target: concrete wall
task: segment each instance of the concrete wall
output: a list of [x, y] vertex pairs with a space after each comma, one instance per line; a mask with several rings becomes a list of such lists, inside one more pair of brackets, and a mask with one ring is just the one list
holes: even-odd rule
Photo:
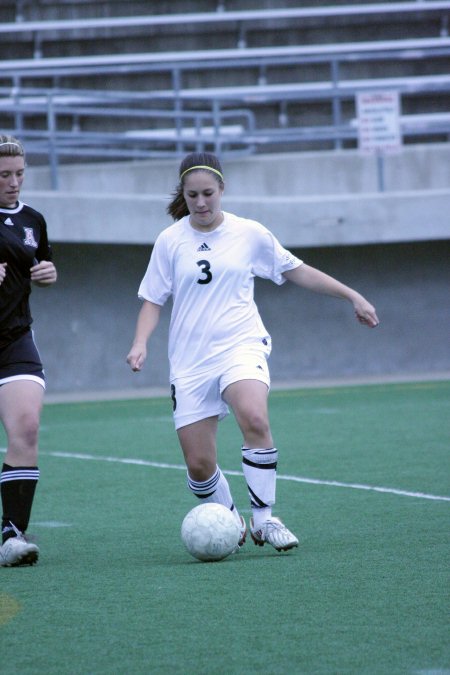
[[[450, 235], [450, 144], [405, 147], [402, 153], [385, 158], [383, 165], [384, 192], [379, 192], [379, 167], [374, 157], [364, 157], [353, 151], [255, 156], [225, 161], [226, 189], [223, 203], [224, 209], [264, 222], [286, 246], [320, 246], [447, 239]], [[50, 178], [48, 169], [28, 169], [23, 198], [46, 215], [51, 239], [56, 242], [152, 244], [159, 232], [171, 222], [164, 211], [177, 181], [178, 160], [153, 161], [61, 167], [59, 192], [49, 191]]]
[[[324, 194], [370, 193], [378, 191], [378, 169], [375, 157], [362, 155], [356, 150], [330, 151], [255, 155], [223, 160], [223, 166], [229, 194], [236, 196], [261, 195], [293, 195], [304, 196]], [[179, 160], [174, 159], [161, 159], [101, 163], [61, 165], [59, 172], [60, 183], [59, 190], [65, 193], [156, 195], [163, 199], [167, 198], [177, 180]], [[401, 152], [384, 158], [385, 187], [387, 191], [399, 191], [437, 189], [449, 188], [450, 182], [450, 143], [406, 145]], [[50, 191], [51, 181], [49, 166], [31, 167], [27, 168], [26, 188], [31, 191]]]
[[[257, 282], [257, 302], [275, 344], [270, 364], [274, 382], [292, 380], [450, 372], [448, 267], [450, 230], [450, 145], [406, 147], [400, 155], [385, 158], [385, 193], [377, 193], [377, 165], [374, 158], [363, 158], [354, 152], [281, 155], [230, 160], [224, 166], [227, 185], [224, 208], [261, 221], [304, 260], [363, 292], [377, 307], [382, 325], [373, 331], [361, 327], [353, 318], [352, 308], [344, 302], [312, 294], [287, 284], [280, 288], [268, 282]], [[136, 291], [146, 268], [153, 242], [159, 231], [170, 223], [164, 209], [176, 182], [178, 162], [161, 161], [63, 167], [60, 192], [48, 191], [49, 169], [28, 169], [24, 199], [46, 215], [60, 278], [54, 289], [35, 289], [32, 298], [37, 339], [46, 365], [49, 393], [124, 390], [137, 393], [149, 387], [166, 387], [168, 376], [166, 352], [169, 308], [164, 311], [161, 323], [150, 345], [150, 358], [144, 373], [132, 374], [125, 362], [140, 305]]]
[[[342, 301], [316, 295], [287, 283], [280, 288], [267, 281], [257, 282], [256, 297], [262, 316], [273, 338], [274, 345], [270, 363], [274, 382], [329, 378], [450, 372], [448, 271], [449, 241], [403, 244], [312, 248], [295, 251], [307, 262], [324, 270], [358, 289], [376, 305], [382, 323], [375, 331], [362, 327], [354, 320], [351, 306]], [[132, 374], [124, 362], [133, 336], [136, 317], [140, 306], [136, 293], [150, 254], [149, 246], [55, 244], [55, 258], [60, 274], [58, 284], [50, 289], [34, 289], [32, 299], [36, 337], [46, 367], [49, 393], [125, 390], [132, 394], [150, 387], [166, 387], [168, 375], [166, 352], [169, 308], [165, 308], [161, 322], [150, 344], [149, 360], [144, 372]]]

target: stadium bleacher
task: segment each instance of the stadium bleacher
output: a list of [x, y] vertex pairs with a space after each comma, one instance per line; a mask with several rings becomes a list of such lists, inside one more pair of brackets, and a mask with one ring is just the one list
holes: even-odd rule
[[231, 3], [203, 3], [209, 11], [186, 11], [186, 3], [175, 3], [172, 13], [164, 13], [165, 2], [154, 8], [139, 2], [127, 4], [127, 16], [117, 16], [119, 2], [99, 2], [95, 17], [84, 0], [62, 2], [18, 0], [4, 4], [2, 12], [14, 13], [15, 20], [0, 24], [0, 41], [3, 57], [0, 79], [0, 124], [4, 129], [25, 139], [30, 153], [41, 156], [50, 150], [54, 167], [62, 159], [176, 156], [189, 150], [206, 148], [225, 154], [311, 149], [352, 148], [356, 146], [355, 99], [358, 92], [392, 90], [400, 93], [404, 142], [441, 142], [449, 139], [450, 69], [449, 2], [427, 0], [384, 3], [342, 3], [278, 7], [254, 10], [250, 1], [234, 9]]
[[[33, 298], [44, 321], [37, 327], [52, 391], [131, 388], [167, 384], [165, 333], [153, 343], [153, 365], [139, 381], [122, 367], [135, 317], [136, 290], [157, 234], [170, 220], [165, 212], [181, 155], [194, 148], [219, 151], [226, 176], [225, 209], [266, 224], [283, 243], [314, 265], [363, 290], [380, 308], [382, 331], [353, 338], [339, 302], [321, 312], [318, 298], [299, 297], [283, 286], [283, 301], [275, 301], [270, 287], [260, 284], [258, 301], [269, 317], [275, 345], [272, 366], [277, 380], [336, 375], [448, 370], [448, 350], [442, 310], [448, 295], [447, 253], [449, 198], [450, 79], [449, 2], [422, 0], [384, 2], [343, 0], [157, 0], [1, 0], [0, 11], [0, 127], [24, 140], [29, 158], [23, 199], [45, 215], [62, 283], [54, 289], [50, 314], [46, 292]], [[389, 91], [399, 95], [403, 148], [391, 156], [363, 155], [358, 146], [357, 95]], [[292, 354], [292, 331], [300, 336], [302, 359]], [[74, 349], [64, 348], [73, 337]], [[287, 316], [292, 329], [285, 332]]]

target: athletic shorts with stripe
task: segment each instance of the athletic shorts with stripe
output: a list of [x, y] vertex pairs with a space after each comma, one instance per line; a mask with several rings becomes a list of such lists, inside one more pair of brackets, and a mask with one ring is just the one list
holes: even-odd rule
[[243, 380], [257, 380], [265, 383], [270, 389], [270, 375], [267, 362], [271, 349], [270, 341], [266, 339], [264, 341], [243, 345], [228, 351], [225, 356], [213, 363], [208, 369], [193, 376], [176, 378], [171, 381], [171, 392], [173, 404], [173, 416], [176, 429], [213, 416], [218, 416], [219, 420], [229, 414], [229, 409], [222, 397], [223, 392], [230, 384]]
[[28, 380], [37, 381], [45, 390], [45, 377], [41, 360], [38, 350], [34, 341], [33, 332], [29, 330], [9, 344], [0, 349], [0, 386], [9, 382], [19, 380]]

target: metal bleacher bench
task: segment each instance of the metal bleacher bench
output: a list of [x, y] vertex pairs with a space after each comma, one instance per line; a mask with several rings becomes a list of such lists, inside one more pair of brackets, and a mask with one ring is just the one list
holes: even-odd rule
[[[297, 82], [216, 87], [188, 88], [181, 89], [175, 94], [181, 99], [187, 101], [210, 101], [214, 99], [225, 102], [256, 103], [283, 101], [294, 101], [327, 99], [334, 95], [345, 97], [354, 96], [355, 92], [391, 89], [407, 94], [418, 93], [450, 92], [450, 72], [447, 74], [381, 78], [351, 79], [340, 80], [336, 82], [329, 80], [317, 82]], [[8, 87], [0, 87], [0, 109], [10, 109], [21, 103], [38, 106], [45, 105], [50, 95], [54, 105], [74, 106], [113, 102], [117, 105], [128, 100], [143, 101], [173, 100], [174, 90], [155, 90], [148, 92], [81, 90], [26, 88], [12, 90]]]
[[[154, 14], [134, 16], [38, 21], [24, 21], [21, 14], [14, 24], [10, 23], [0, 24], [0, 33], [31, 33], [42, 38], [43, 34], [80, 31], [88, 29], [98, 30], [107, 29], [141, 27], [181, 26], [189, 24], [191, 26], [236, 24], [244, 29], [269, 22], [317, 19], [355, 18], [364, 19], [378, 16], [384, 18], [400, 13], [404, 17], [412, 14], [424, 16], [443, 12], [443, 18], [450, 7], [446, 0], [420, 0], [406, 1], [400, 2], [386, 2], [337, 6], [329, 5], [313, 7], [250, 10], [197, 12], [166, 14]], [[242, 47], [242, 33], [239, 38]]]
[[[224, 102], [255, 103], [328, 99], [333, 96], [346, 97], [353, 97], [357, 91], [371, 91], [385, 89], [393, 89], [402, 93], [431, 93], [437, 91], [450, 91], [450, 71], [449, 74], [399, 77], [340, 80], [336, 82], [330, 80], [318, 82], [292, 82], [280, 84], [265, 84], [218, 87], [186, 88], [181, 89], [177, 94], [183, 101], [210, 101], [214, 99]], [[172, 90], [152, 91], [152, 100], [173, 98], [174, 94]]]
[[215, 100], [222, 103], [235, 104], [260, 104], [276, 102], [292, 102], [328, 100], [334, 97], [351, 98], [359, 91], [395, 90], [403, 94], [431, 94], [435, 92], [450, 92], [450, 71], [449, 74], [399, 77], [341, 80], [334, 82], [330, 80], [318, 82], [294, 82], [279, 84], [265, 84], [218, 87], [184, 88], [176, 92], [172, 90], [154, 90], [150, 92], [140, 92], [77, 90], [26, 88], [12, 90], [7, 87], [0, 87], [0, 111], [13, 111], [21, 106], [36, 111], [47, 110], [49, 98], [56, 109], [62, 107], [66, 113], [72, 111], [75, 115], [79, 108], [87, 112], [86, 106], [106, 106], [113, 103], [116, 107], [142, 102], [171, 101], [176, 97], [184, 101], [210, 103]]
[[445, 56], [450, 54], [450, 37], [386, 40], [303, 46], [261, 47], [241, 49], [217, 49], [169, 52], [153, 52], [118, 54], [4, 60], [1, 65], [2, 77], [60, 76], [92, 73], [101, 75], [107, 72], [128, 72], [188, 70], [237, 67], [254, 65], [267, 67], [285, 63], [338, 62], [353, 61], [358, 58], [368, 61], [386, 58], [416, 59], [427, 53], [436, 56]]
[[[34, 58], [8, 58], [1, 62], [0, 112], [14, 117], [15, 130], [27, 139], [28, 147], [44, 151], [51, 147], [55, 176], [58, 156], [128, 156], [131, 142], [136, 158], [167, 152], [158, 143], [178, 144], [175, 151], [179, 153], [186, 143], [216, 143], [216, 151], [237, 144], [240, 148], [290, 142], [294, 139], [313, 141], [325, 139], [333, 142], [337, 148], [342, 140], [356, 138], [357, 130], [347, 111], [345, 120], [340, 109], [340, 101], [354, 99], [356, 92], [393, 89], [404, 95], [447, 95], [450, 90], [450, 73], [446, 65], [450, 52], [450, 40], [447, 29], [449, 2], [414, 1], [268, 10], [235, 11], [52, 21], [27, 21], [0, 25], [0, 38], [7, 33], [33, 40], [38, 47], [44, 35], [51, 33], [51, 38], [77, 39], [81, 31], [90, 29], [92, 38], [96, 30], [145, 26], [203, 25], [207, 27], [236, 24], [239, 29], [238, 47], [217, 49], [42, 57], [37, 47]], [[303, 20], [339, 17], [355, 21], [376, 17], [384, 21], [396, 15], [432, 16], [441, 20], [440, 36], [286, 46], [247, 47], [243, 33], [259, 24], [273, 29], [277, 21]], [[340, 64], [398, 61], [414, 63], [415, 76], [351, 79], [341, 77]], [[329, 122], [316, 127], [289, 125], [285, 106], [303, 101], [328, 101], [333, 105]], [[124, 78], [132, 73], [169, 73], [171, 77], [171, 88], [134, 91], [114, 90], [114, 74]], [[429, 113], [419, 107], [416, 115], [403, 115], [402, 128], [413, 134], [425, 129], [450, 133], [447, 114]], [[289, 83], [276, 81], [275, 67], [280, 66], [301, 66], [305, 64], [322, 64], [329, 67], [329, 75], [321, 74], [322, 81], [299, 81], [298, 72]], [[115, 133], [82, 131], [78, 124], [80, 118], [90, 116], [93, 120], [106, 116], [129, 118]], [[244, 68], [255, 69], [253, 84], [217, 87], [223, 73]], [[255, 123], [255, 108], [272, 103], [280, 106], [278, 125], [270, 129]], [[182, 74], [213, 70], [212, 86], [187, 87]], [[73, 88], [76, 77], [92, 76], [84, 90]], [[59, 114], [72, 119], [72, 130], [56, 123]], [[47, 116], [47, 128], [33, 124], [33, 115]], [[61, 88], [61, 78], [71, 77], [71, 90]], [[425, 66], [416, 69], [415, 64], [420, 62]], [[42, 77], [50, 81], [44, 87]]]

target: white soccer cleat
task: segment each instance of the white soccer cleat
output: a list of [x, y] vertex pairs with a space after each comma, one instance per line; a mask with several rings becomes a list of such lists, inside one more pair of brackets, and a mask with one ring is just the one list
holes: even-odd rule
[[270, 544], [278, 551], [286, 551], [299, 546], [299, 542], [293, 533], [289, 531], [283, 523], [277, 517], [271, 517], [263, 523], [257, 531], [254, 527], [254, 522], [252, 517], [250, 520], [250, 532], [255, 545], [262, 546], [266, 543]]
[[0, 566], [7, 567], [30, 565], [36, 564], [39, 554], [39, 548], [33, 543], [26, 540], [22, 533], [7, 539], [0, 548]]
[[247, 532], [247, 526], [245, 521], [243, 517], [240, 514], [240, 536], [238, 544], [238, 547], [242, 547], [244, 544], [246, 540]]
[[241, 548], [245, 543], [247, 534], [247, 526], [244, 518], [240, 515], [239, 516], [239, 522], [240, 534], [238, 544], [233, 552], [234, 553], [239, 553]]

